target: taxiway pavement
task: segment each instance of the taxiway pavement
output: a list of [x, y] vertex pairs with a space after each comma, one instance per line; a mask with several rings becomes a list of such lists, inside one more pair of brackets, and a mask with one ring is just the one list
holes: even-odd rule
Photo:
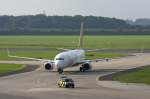
[[[82, 73], [78, 72], [79, 67], [70, 68], [66, 69], [64, 75], [74, 79], [76, 85], [76, 89], [68, 89], [58, 88], [57, 83], [58, 80], [61, 75], [60, 75], [56, 72], [50, 72], [42, 70], [38, 70], [26, 73], [19, 74], [3, 77], [0, 78], [0, 99], [149, 99], [150, 97], [150, 90], [146, 90], [144, 91], [140, 89], [131, 90], [131, 88], [123, 88], [119, 89], [115, 88], [112, 88], [105, 86], [100, 85], [96, 78], [100, 76], [124, 70], [138, 67], [148, 65], [150, 65], [150, 54], [148, 53], [144, 53], [142, 54], [136, 54], [136, 56], [132, 56], [118, 59], [113, 59], [108, 62], [102, 61], [104, 62], [93, 63], [93, 70], [92, 72], [88, 72]], [[2, 63], [5, 61], [1, 61], [0, 63]], [[125, 86], [128, 87], [130, 86]]]

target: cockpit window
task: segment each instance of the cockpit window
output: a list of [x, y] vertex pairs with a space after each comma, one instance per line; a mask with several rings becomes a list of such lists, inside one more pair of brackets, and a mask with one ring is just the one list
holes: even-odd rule
[[64, 60], [64, 58], [56, 58], [56, 60]]

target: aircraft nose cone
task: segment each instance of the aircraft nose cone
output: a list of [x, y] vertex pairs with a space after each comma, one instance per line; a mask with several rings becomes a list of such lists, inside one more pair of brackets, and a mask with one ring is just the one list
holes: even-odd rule
[[56, 60], [55, 65], [58, 69], [59, 68], [61, 67], [61, 62], [57, 61]]
[[59, 68], [64, 68], [65, 67], [65, 63], [61, 61], [56, 61], [55, 64], [56, 67]]

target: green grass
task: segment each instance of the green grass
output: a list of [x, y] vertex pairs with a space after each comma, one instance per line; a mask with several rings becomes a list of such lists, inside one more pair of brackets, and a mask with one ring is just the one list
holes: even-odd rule
[[[0, 36], [0, 48], [73, 48], [71, 49], [79, 47], [78, 46], [78, 44], [79, 36]], [[140, 49], [144, 47], [146, 49], [150, 48], [150, 36], [85, 36], [84, 41], [84, 48], [93, 49], [103, 48], [114, 49]], [[14, 55], [39, 58], [53, 59], [55, 55], [59, 53], [58, 51], [16, 51], [11, 53]], [[118, 57], [126, 56], [125, 54], [109, 53], [100, 53], [96, 52], [98, 53], [94, 53], [94, 56], [87, 56], [86, 59], [107, 58]], [[0, 60], [15, 60], [17, 59], [7, 57], [7, 53], [3, 51], [0, 51]]]
[[121, 81], [119, 82], [132, 83], [139, 83], [150, 84], [150, 67], [146, 67], [140, 70], [135, 70], [137, 71], [127, 73], [123, 73], [119, 75], [114, 76], [113, 79], [116, 80]]
[[3, 74], [17, 71], [22, 69], [26, 66], [22, 65], [10, 64], [0, 64], [0, 74]]
[[[0, 36], [0, 48], [60, 48], [77, 48], [78, 44], [79, 36]], [[146, 49], [150, 49], [150, 36], [85, 36], [84, 41], [84, 48], [96, 49], [101, 48], [118, 49], [139, 49], [143, 48]]]
[[[0, 36], [0, 48], [72, 48], [70, 49], [78, 48], [78, 46], [79, 36]], [[150, 36], [85, 36], [84, 41], [84, 48], [93, 49], [99, 49], [103, 48], [114, 49], [121, 49], [119, 50], [125, 49], [123, 50], [130, 49], [150, 49]], [[54, 51], [38, 51], [34, 50], [36, 51], [15, 51], [11, 53], [14, 55], [39, 58], [53, 59], [56, 54], [60, 52]], [[119, 57], [126, 56], [125, 54], [109, 53], [100, 53], [96, 52], [93, 56], [87, 56], [86, 59], [105, 58]], [[0, 60], [14, 60], [14, 58], [9, 58], [7, 57], [7, 53], [3, 51], [0, 51]]]

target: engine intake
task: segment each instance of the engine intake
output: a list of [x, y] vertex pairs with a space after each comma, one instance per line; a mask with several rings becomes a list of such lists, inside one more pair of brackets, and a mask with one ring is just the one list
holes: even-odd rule
[[53, 68], [53, 64], [51, 63], [48, 63], [44, 64], [45, 69], [48, 70], [52, 70]]
[[81, 65], [83, 66], [80, 67], [80, 71], [82, 72], [87, 71], [92, 69], [92, 65], [89, 63], [85, 63]]

